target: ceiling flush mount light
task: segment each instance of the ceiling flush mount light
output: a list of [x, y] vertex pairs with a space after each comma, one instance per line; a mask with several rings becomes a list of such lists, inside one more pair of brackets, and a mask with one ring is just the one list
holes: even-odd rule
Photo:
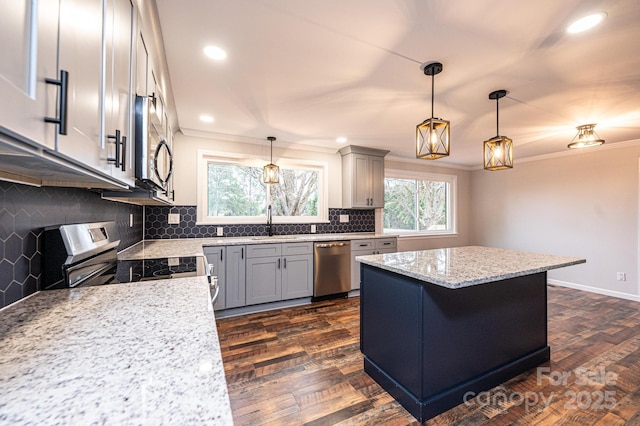
[[341, 137], [343, 136], [336, 138], [336, 142], [341, 143], [346, 143], [348, 139], [345, 137]]
[[484, 142], [484, 169], [492, 171], [508, 169], [513, 167], [513, 141], [507, 137], [499, 135], [499, 99], [507, 95], [507, 90], [497, 90], [489, 94], [489, 99], [496, 99], [496, 136]]
[[214, 122], [214, 118], [212, 116], [206, 115], [200, 115], [199, 120], [205, 123], [212, 123]]
[[431, 118], [427, 119], [416, 127], [416, 157], [422, 159], [434, 160], [449, 155], [450, 149], [450, 125], [449, 121], [434, 117], [434, 76], [442, 71], [443, 65], [437, 61], [426, 65], [424, 69], [424, 74], [432, 76], [431, 111]]
[[594, 129], [597, 124], [587, 124], [585, 125], [577, 126], [578, 133], [577, 134], [572, 141], [568, 146], [568, 148], [575, 149], [591, 147], [602, 145], [606, 142], [598, 136]]
[[567, 32], [571, 34], [579, 33], [590, 29], [594, 27], [604, 20], [607, 15], [605, 12], [598, 13], [586, 16], [579, 19], [570, 24], [567, 28]]
[[227, 56], [226, 52], [222, 49], [216, 46], [206, 46], [203, 50], [205, 54], [206, 55], [210, 58], [216, 60], [224, 60]]
[[279, 183], [279, 167], [273, 164], [273, 143], [276, 139], [276, 137], [270, 136], [266, 138], [271, 142], [270, 157], [270, 163], [264, 166], [263, 171], [263, 182], [267, 184], [275, 184]]

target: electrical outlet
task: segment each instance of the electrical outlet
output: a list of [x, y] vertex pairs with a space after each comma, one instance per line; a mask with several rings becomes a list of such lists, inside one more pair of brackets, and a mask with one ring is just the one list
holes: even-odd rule
[[216, 230], [216, 235], [219, 236], [223, 236], [223, 227], [217, 227]]
[[620, 281], [626, 281], [626, 273], [622, 272], [617, 272], [617, 280]]
[[131, 213], [130, 215], [129, 226], [132, 227], [134, 226], [134, 215]]
[[167, 259], [168, 261], [168, 266], [179, 266], [180, 262], [180, 259], [176, 257], [172, 257]]
[[312, 233], [316, 233], [316, 226], [317, 225], [313, 224], [309, 227], [311, 228], [310, 231]]
[[339, 222], [342, 223], [348, 223], [349, 221], [349, 215], [345, 215], [341, 214], [339, 218]]
[[179, 224], [180, 222], [180, 214], [174, 214], [170, 213], [169, 215], [168, 213], [168, 223], [171, 224]]

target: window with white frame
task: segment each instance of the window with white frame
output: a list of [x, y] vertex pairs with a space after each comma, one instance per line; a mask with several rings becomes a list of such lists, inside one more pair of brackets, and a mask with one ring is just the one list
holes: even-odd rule
[[267, 205], [272, 205], [273, 223], [309, 223], [326, 221], [328, 214], [327, 204], [326, 163], [309, 161], [280, 159], [278, 163], [280, 170], [280, 183], [268, 185], [262, 181], [263, 165], [254, 159], [237, 156], [232, 157], [210, 152], [200, 151], [198, 165], [199, 184], [198, 193], [198, 223], [205, 224], [261, 223], [266, 220]]
[[456, 233], [455, 196], [457, 176], [453, 175], [423, 173], [394, 170], [386, 170], [384, 183], [385, 197], [385, 202], [383, 214], [383, 224], [384, 232], [401, 234], [408, 233], [432, 234], [434, 235]]

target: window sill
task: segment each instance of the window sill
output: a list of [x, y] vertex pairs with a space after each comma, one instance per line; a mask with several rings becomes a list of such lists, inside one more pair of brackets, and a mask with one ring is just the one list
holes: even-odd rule
[[395, 235], [401, 239], [424, 239], [445, 238], [459, 237], [459, 234], [455, 232], [453, 233], [434, 234], [416, 233], [408, 233], [394, 234], [390, 233], [390, 235]]

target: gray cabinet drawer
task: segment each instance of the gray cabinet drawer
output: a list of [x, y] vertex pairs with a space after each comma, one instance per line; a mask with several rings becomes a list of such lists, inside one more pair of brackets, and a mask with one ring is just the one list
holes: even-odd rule
[[383, 238], [381, 239], [376, 239], [375, 242], [375, 248], [378, 249], [391, 249], [391, 248], [395, 249], [397, 246], [397, 242], [396, 238]]
[[249, 245], [246, 247], [247, 253], [247, 258], [255, 258], [266, 257], [281, 256], [282, 252], [282, 244], [260, 244], [258, 245]]
[[351, 251], [366, 250], [368, 250], [374, 248], [374, 240], [352, 240], [351, 243]]
[[313, 243], [302, 242], [304, 243], [282, 243], [282, 255], [284, 256], [293, 255], [312, 254], [313, 250]]

